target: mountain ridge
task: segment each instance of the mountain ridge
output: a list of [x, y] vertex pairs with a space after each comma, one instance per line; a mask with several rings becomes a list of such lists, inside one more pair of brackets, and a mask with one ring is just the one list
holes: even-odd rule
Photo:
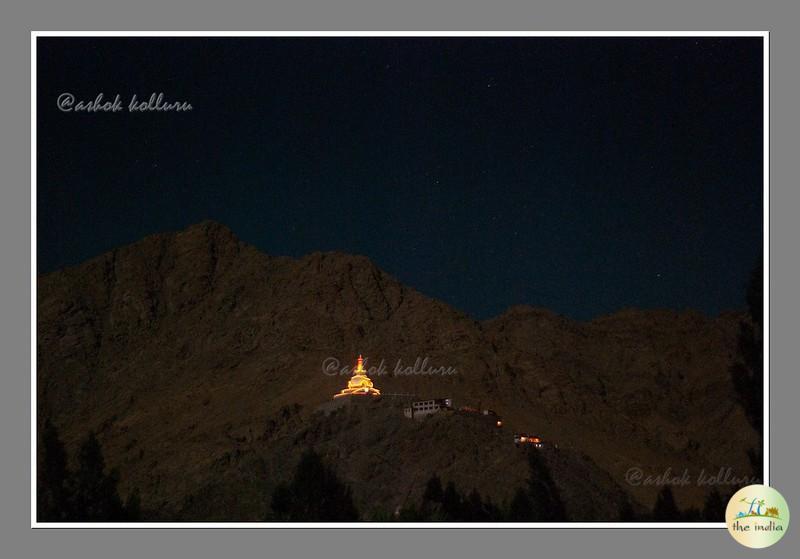
[[[334, 356], [346, 367], [360, 351], [377, 360], [410, 362], [427, 356], [433, 366], [451, 366], [459, 372], [449, 378], [382, 376], [373, 379], [384, 392], [414, 393], [421, 397], [452, 396], [458, 404], [495, 408], [511, 430], [534, 431], [586, 455], [638, 501], [649, 507], [658, 488], [626, 485], [625, 472], [633, 466], [644, 470], [731, 467], [744, 474], [748, 467], [745, 450], [760, 444], [735, 400], [728, 373], [735, 356], [739, 316], [731, 313], [709, 318], [695, 311], [629, 310], [581, 322], [535, 307], [516, 305], [483, 322], [400, 283], [364, 256], [319, 251], [298, 259], [268, 255], [239, 240], [227, 226], [206, 220], [182, 231], [152, 235], [68, 268], [39, 276], [37, 294], [37, 416], [50, 417], [60, 426], [69, 449], [90, 429], [98, 432], [111, 465], [121, 469], [123, 488], [140, 487], [144, 504], [165, 514], [176, 511], [214, 476], [213, 467], [238, 437], [258, 438], [270, 420], [287, 405], [299, 404], [309, 415], [347, 382], [345, 377], [324, 375], [320, 364]], [[706, 489], [692, 487], [675, 489], [681, 504], [700, 504]]]

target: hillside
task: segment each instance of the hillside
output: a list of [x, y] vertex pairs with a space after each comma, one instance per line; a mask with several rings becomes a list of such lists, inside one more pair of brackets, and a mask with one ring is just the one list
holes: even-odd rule
[[[160, 517], [253, 519], [263, 514], [264, 492], [291, 472], [292, 462], [305, 445], [317, 445], [351, 484], [356, 498], [368, 510], [367, 484], [388, 504], [400, 503], [435, 471], [501, 503], [525, 473], [511, 441], [513, 431], [536, 432], [560, 445], [553, 473], [578, 516], [606, 519], [615, 505], [594, 509], [588, 503], [602, 494], [615, 504], [621, 487], [646, 508], [651, 506], [659, 487], [627, 485], [624, 472], [634, 466], [656, 475], [666, 470], [715, 473], [721, 467], [731, 467], [736, 475], [751, 475], [745, 451], [760, 443], [734, 398], [728, 369], [736, 354], [737, 314], [711, 318], [692, 312], [628, 310], [587, 322], [575, 322], [540, 309], [518, 306], [491, 320], [479, 322], [396, 281], [365, 257], [336, 253], [315, 253], [300, 259], [269, 256], [238, 240], [225, 226], [207, 221], [180, 232], [154, 235], [71, 268], [39, 276], [37, 298], [38, 417], [52, 417], [71, 452], [90, 429], [97, 432], [110, 466], [120, 469], [123, 493], [138, 486], [144, 507]], [[389, 397], [368, 417], [352, 411], [323, 419], [313, 411], [346, 384], [347, 377], [323, 374], [322, 362], [332, 356], [348, 367], [361, 352], [374, 367], [383, 359], [390, 373], [372, 377], [383, 393], [414, 393], [418, 398], [451, 396], [456, 404], [495, 409], [505, 418], [505, 428], [474, 437], [464, 418], [435, 417], [419, 423], [405, 420]], [[454, 367], [457, 373], [450, 375], [391, 375], [397, 360], [409, 365], [425, 356], [432, 367]], [[679, 505], [700, 504], [707, 488], [675, 488]], [[350, 438], [347, 423], [359, 434]]]
[[[453, 413], [435, 415], [423, 421], [407, 421], [396, 404], [384, 399], [344, 408], [327, 417], [319, 412], [306, 415], [290, 408], [280, 411], [269, 423], [269, 427], [262, 435], [252, 438], [247, 435], [237, 438], [226, 453], [212, 465], [213, 475], [198, 479], [201, 487], [181, 504], [177, 517], [184, 520], [263, 519], [268, 512], [269, 497], [276, 484], [290, 478], [304, 448], [314, 448], [328, 463], [335, 464], [338, 475], [352, 488], [355, 501], [364, 518], [371, 519], [420, 502], [425, 484], [434, 472], [466, 493], [474, 489], [500, 506], [508, 503], [517, 489], [524, 486], [530, 474], [524, 449], [510, 444], [509, 432], [497, 428], [482, 416]], [[621, 508], [629, 499], [625, 492], [587, 457], [573, 450], [546, 448], [543, 452], [561, 490], [571, 520], [592, 520], [600, 518], [616, 518]]]

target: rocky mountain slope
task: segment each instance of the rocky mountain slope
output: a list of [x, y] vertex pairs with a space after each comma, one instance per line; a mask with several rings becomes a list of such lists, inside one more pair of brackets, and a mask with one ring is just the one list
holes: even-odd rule
[[[514, 431], [534, 432], [559, 443], [562, 487], [579, 516], [607, 519], [621, 489], [646, 508], [653, 504], [658, 486], [628, 484], [625, 473], [636, 467], [651, 475], [687, 469], [692, 477], [730, 467], [736, 476], [751, 475], [746, 450], [761, 445], [733, 396], [729, 368], [735, 357], [739, 315], [709, 318], [694, 312], [628, 310], [587, 322], [575, 322], [540, 309], [518, 306], [491, 320], [479, 322], [394, 280], [365, 257], [336, 253], [315, 253], [300, 259], [269, 256], [238, 240], [227, 227], [207, 221], [177, 233], [154, 235], [76, 266], [39, 277], [37, 295], [37, 382], [39, 418], [52, 417], [71, 451], [89, 430], [97, 431], [109, 465], [120, 469], [123, 493], [138, 486], [144, 507], [160, 517], [254, 519], [263, 513], [264, 492], [291, 473], [291, 459], [306, 443], [321, 447], [353, 486], [356, 500], [369, 509], [372, 486], [379, 485], [381, 503], [401, 503], [433, 473], [474, 486], [497, 502], [507, 498], [524, 472], [510, 439]], [[350, 412], [325, 418], [313, 411], [346, 384], [347, 376], [324, 374], [323, 363], [333, 356], [346, 368], [362, 352], [374, 368], [383, 360], [387, 373], [371, 375], [384, 394], [414, 394], [419, 398], [450, 396], [460, 405], [494, 409], [504, 417], [505, 428], [475, 438], [464, 419], [439, 417], [417, 424], [401, 417], [402, 398], [387, 396], [372, 418]], [[398, 359], [405, 366], [427, 356], [429, 367], [451, 367], [455, 375], [393, 375]], [[694, 485], [674, 488], [680, 506], [699, 505], [708, 488]], [[613, 505], [602, 510], [580, 505], [605, 496]], [[361, 434], [353, 439], [339, 422], [352, 420]]]

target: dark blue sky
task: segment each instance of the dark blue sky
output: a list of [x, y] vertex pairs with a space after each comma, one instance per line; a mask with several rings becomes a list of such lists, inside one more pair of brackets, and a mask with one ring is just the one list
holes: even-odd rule
[[[39, 38], [38, 45], [38, 264], [40, 273], [73, 264], [151, 233], [178, 229], [210, 217], [226, 224], [242, 239], [270, 254], [300, 256], [320, 249], [364, 254], [404, 283], [480, 318], [495, 316], [512, 304], [530, 304], [583, 320], [625, 307], [695, 309], [711, 314], [743, 306], [746, 280], [762, 253], [762, 51], [760, 38], [283, 38], [90, 38]], [[153, 91], [194, 105], [190, 113], [60, 113], [55, 100], [64, 91], [86, 100], [98, 95], [147, 98]]]

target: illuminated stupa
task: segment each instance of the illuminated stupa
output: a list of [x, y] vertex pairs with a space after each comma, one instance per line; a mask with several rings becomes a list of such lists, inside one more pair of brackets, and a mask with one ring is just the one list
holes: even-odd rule
[[353, 376], [349, 379], [347, 388], [342, 390], [333, 396], [334, 399], [346, 396], [380, 396], [380, 391], [374, 387], [371, 379], [367, 376], [367, 372], [364, 368], [362, 355], [359, 355], [356, 366], [353, 372]]

